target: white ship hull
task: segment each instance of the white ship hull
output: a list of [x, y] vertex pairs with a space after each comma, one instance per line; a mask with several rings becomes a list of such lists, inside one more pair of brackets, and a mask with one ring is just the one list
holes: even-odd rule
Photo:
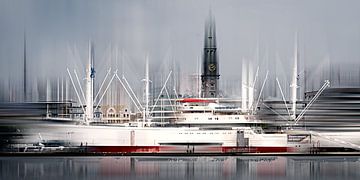
[[109, 152], [116, 153], [210, 153], [214, 152], [219, 153], [242, 152], [293, 152], [295, 149], [287, 143], [287, 134], [257, 134], [250, 128], [237, 128], [218, 130], [220, 129], [203, 129], [195, 127], [189, 128], [177, 128], [173, 127], [169, 128], [161, 128], [147, 127], [142, 128], [132, 127], [92, 126], [72, 125], [56, 124], [46, 125], [42, 124], [23, 131], [28, 135], [24, 138], [22, 143], [36, 143], [40, 137], [42, 142], [53, 141], [62, 141], [65, 147], [77, 147], [85, 149], [88, 152], [100, 152], [105, 153]]

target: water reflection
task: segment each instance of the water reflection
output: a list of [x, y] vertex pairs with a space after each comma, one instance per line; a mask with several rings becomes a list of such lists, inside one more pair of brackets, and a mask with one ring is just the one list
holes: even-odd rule
[[246, 156], [242, 157], [0, 157], [0, 179], [86, 179], [190, 179], [276, 179], [360, 179], [360, 161], [359, 157], [342, 157], [338, 156], [330, 157], [261, 157], [249, 157]]

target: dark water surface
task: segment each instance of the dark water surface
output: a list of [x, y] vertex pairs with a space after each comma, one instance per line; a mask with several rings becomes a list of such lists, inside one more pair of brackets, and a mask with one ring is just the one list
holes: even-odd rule
[[76, 179], [157, 179], [230, 179], [341, 179], [345, 180], [350, 179], [360, 179], [360, 156], [355, 156], [351, 157], [347, 156], [241, 156], [237, 157], [233, 156], [195, 157], [137, 157], [133, 156], [125, 157], [118, 157], [114, 156], [112, 157], [0, 157], [0, 178], [3, 179]]

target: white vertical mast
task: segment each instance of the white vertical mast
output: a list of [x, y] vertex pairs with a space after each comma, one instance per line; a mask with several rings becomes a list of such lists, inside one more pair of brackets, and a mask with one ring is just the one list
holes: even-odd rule
[[69, 80], [67, 77], [65, 80], [65, 96], [64, 101], [68, 101], [69, 99]]
[[201, 83], [202, 85], [201, 78], [201, 68], [202, 68], [201, 66], [202, 62], [201, 64], [201, 59], [202, 58], [198, 57], [198, 67], [197, 72], [198, 70], [197, 75], [197, 87], [198, 93], [197, 91], [198, 95], [198, 98], [201, 98]]
[[94, 116], [93, 113], [93, 96], [94, 80], [95, 76], [94, 63], [94, 56], [93, 47], [91, 42], [89, 42], [89, 55], [88, 64], [86, 70], [86, 96], [85, 123], [87, 124], [91, 121], [92, 121]]
[[64, 102], [64, 79], [65, 78], [61, 77], [61, 102]]
[[253, 85], [254, 75], [253, 65], [252, 61], [249, 61], [248, 64], [248, 77], [247, 81], [248, 89], [248, 104], [247, 106], [250, 111], [252, 110], [254, 102], [254, 89]]
[[61, 101], [60, 100], [60, 80], [61, 79], [57, 78], [57, 102]]
[[296, 32], [295, 39], [294, 56], [293, 72], [292, 77], [292, 82], [290, 86], [291, 88], [291, 99], [292, 107], [291, 111], [292, 113], [291, 117], [294, 121], [296, 118], [296, 104], [297, 98], [298, 78], [298, 55], [299, 57], [298, 50], [298, 36]]
[[49, 78], [47, 78], [46, 83], [46, 101], [48, 102], [52, 100], [51, 94], [52, 94], [51, 90], [51, 86]]
[[243, 57], [242, 62], [242, 82], [241, 86], [242, 100], [241, 99], [242, 103], [242, 112], [246, 112], [248, 110], [247, 103], [247, 86], [246, 88], [247, 82], [247, 72], [246, 61]]
[[149, 122], [149, 117], [148, 119], [149, 113], [149, 94], [150, 96], [149, 87], [149, 59], [147, 55], [146, 58], [146, 62], [145, 77], [144, 82], [145, 80], [145, 103], [143, 115], [143, 123], [147, 122], [148, 124]]

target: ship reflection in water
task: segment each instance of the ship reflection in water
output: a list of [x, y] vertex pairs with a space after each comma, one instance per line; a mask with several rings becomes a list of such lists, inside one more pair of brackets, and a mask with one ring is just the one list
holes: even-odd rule
[[274, 156], [248, 156], [234, 157], [230, 156], [218, 157], [212, 157], [0, 157], [0, 179], [105, 179], [251, 179], [355, 179], [360, 179], [360, 157], [338, 156], [293, 156], [280, 157]]

